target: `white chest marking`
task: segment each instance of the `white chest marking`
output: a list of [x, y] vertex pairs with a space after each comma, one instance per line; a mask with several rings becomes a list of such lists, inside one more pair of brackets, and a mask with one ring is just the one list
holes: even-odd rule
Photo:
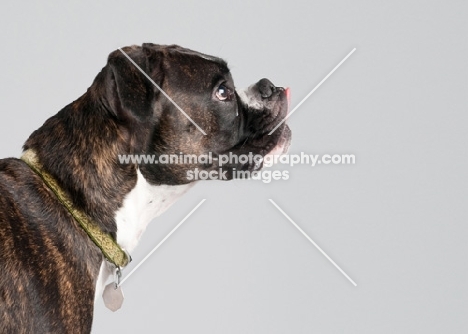
[[115, 219], [117, 226], [117, 241], [120, 246], [131, 253], [136, 246], [142, 234], [152, 219], [158, 216], [168, 209], [177, 200], [194, 184], [191, 183], [186, 185], [170, 186], [167, 185], [155, 186], [148, 183], [138, 169], [138, 178], [136, 186], [132, 190], [125, 198], [122, 207], [116, 212]]
[[[141, 236], [152, 219], [158, 216], [168, 209], [177, 200], [195, 184], [191, 183], [184, 185], [171, 186], [165, 185], [155, 186], [148, 183], [138, 169], [137, 174], [138, 179], [136, 185], [126, 196], [122, 206], [115, 214], [115, 219], [117, 226], [117, 242], [122, 248], [131, 253], [137, 245]], [[112, 273], [105, 261], [103, 261], [96, 284], [95, 300], [100, 297], [106, 282]]]
[[111, 275], [112, 273], [106, 261], [102, 261], [100, 268], [99, 275], [96, 282], [95, 293], [94, 302], [95, 302], [101, 297], [104, 290], [104, 288], [108, 279]]

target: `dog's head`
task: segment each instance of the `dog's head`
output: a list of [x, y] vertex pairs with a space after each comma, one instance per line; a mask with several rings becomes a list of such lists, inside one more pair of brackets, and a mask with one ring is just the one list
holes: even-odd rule
[[152, 44], [143, 44], [143, 46], [125, 47], [110, 54], [105, 71], [106, 77], [101, 88], [104, 103], [127, 131], [131, 151], [122, 153], [153, 155], [157, 158], [163, 156], [211, 155], [213, 160], [200, 162], [188, 159], [183, 163], [140, 163], [139, 168], [147, 180], [155, 184], [179, 184], [188, 183], [187, 172], [194, 169], [210, 171], [222, 169], [232, 179], [232, 169], [252, 171], [261, 168], [261, 162], [252, 160], [240, 162], [235, 159], [220, 166], [218, 157], [222, 155], [251, 155], [264, 156], [273, 151], [283, 153], [289, 145], [291, 133], [287, 125], [281, 124], [271, 135], [269, 134], [287, 115], [289, 90], [273, 85], [268, 79], [263, 79], [244, 90], [236, 90], [232, 77], [225, 61], [177, 46], [164, 46]]

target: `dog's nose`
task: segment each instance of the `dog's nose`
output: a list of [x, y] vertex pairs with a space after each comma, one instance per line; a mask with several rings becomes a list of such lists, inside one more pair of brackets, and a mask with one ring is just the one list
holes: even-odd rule
[[275, 91], [276, 93], [277, 88], [271, 81], [265, 78], [263, 79], [261, 79], [257, 84], [261, 97], [265, 99], [270, 97], [272, 96]]

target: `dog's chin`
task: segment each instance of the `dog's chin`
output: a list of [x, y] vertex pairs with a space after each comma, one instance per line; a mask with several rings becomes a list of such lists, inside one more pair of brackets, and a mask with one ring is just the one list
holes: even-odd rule
[[[244, 150], [230, 151], [236, 154], [247, 154], [251, 152], [255, 155], [261, 155], [264, 159], [259, 163], [234, 164], [224, 165], [221, 170], [227, 170], [228, 180], [232, 179], [233, 175], [233, 171], [248, 171], [252, 172], [261, 170], [264, 167], [263, 162], [272, 156], [283, 155], [287, 153], [291, 142], [291, 129], [285, 124], [276, 130], [274, 134], [276, 138], [273, 144], [271, 143], [271, 138], [267, 133], [262, 140], [270, 141], [270, 143], [265, 147], [256, 147], [251, 150], [244, 145]], [[251, 148], [255, 146], [250, 146]]]

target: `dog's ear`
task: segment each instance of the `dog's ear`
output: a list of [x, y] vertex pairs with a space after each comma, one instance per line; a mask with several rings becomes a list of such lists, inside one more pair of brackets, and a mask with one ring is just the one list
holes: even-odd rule
[[111, 110], [115, 113], [118, 118], [122, 120], [133, 119], [144, 122], [148, 121], [152, 118], [154, 101], [160, 93], [158, 88], [141, 72], [145, 73], [160, 87], [163, 80], [162, 61], [162, 53], [155, 48], [148, 44], [143, 44], [143, 47], [135, 46], [122, 48], [111, 53], [108, 58], [106, 81], [106, 91], [107, 101]]

